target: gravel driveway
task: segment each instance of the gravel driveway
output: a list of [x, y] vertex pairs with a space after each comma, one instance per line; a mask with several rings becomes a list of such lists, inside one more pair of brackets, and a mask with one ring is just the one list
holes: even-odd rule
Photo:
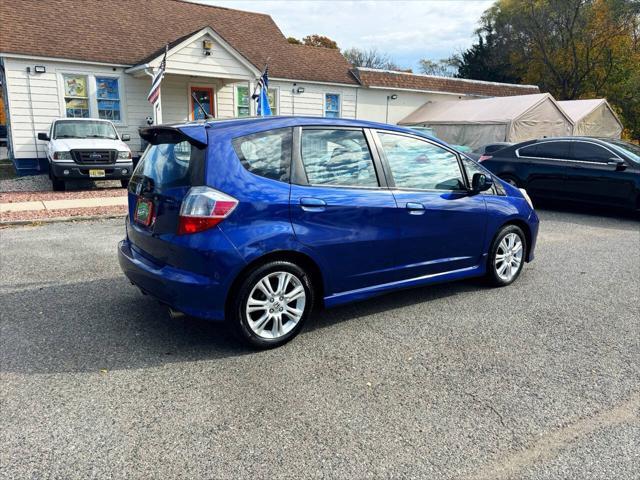
[[543, 210], [537, 257], [513, 286], [492, 290], [472, 281], [411, 290], [316, 314], [301, 336], [280, 349], [255, 353], [240, 347], [220, 325], [193, 320], [170, 321], [165, 309], [127, 283], [117, 267], [115, 247], [123, 232], [122, 220], [0, 229], [0, 383], [0, 478], [100, 478], [271, 479], [275, 478], [582, 479], [637, 479], [640, 448], [640, 222], [632, 219]]

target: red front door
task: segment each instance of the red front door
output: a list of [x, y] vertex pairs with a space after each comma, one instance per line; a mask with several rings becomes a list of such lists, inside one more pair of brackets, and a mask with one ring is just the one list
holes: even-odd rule
[[206, 116], [198, 104], [193, 98], [194, 94], [208, 115], [215, 116], [213, 96], [214, 92], [213, 88], [205, 87], [190, 87], [190, 100], [191, 108], [190, 115], [192, 120], [204, 119]]

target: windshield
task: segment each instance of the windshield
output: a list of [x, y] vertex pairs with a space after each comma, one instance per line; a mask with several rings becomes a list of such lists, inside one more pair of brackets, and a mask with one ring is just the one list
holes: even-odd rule
[[622, 153], [627, 155], [632, 160], [637, 163], [640, 163], [640, 146], [636, 145], [620, 140], [607, 140], [614, 148]]
[[93, 138], [116, 139], [118, 138], [116, 130], [111, 123], [96, 121], [76, 121], [71, 120], [67, 121], [56, 121], [54, 131], [54, 139], [71, 138]]

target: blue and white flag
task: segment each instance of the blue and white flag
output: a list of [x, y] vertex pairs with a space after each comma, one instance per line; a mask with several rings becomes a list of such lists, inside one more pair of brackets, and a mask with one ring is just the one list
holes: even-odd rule
[[258, 116], [271, 116], [272, 114], [271, 108], [269, 103], [268, 92], [268, 65], [267, 65], [262, 75], [258, 81], [257, 88], [259, 90], [252, 95], [252, 99], [256, 100], [257, 104], [257, 108], [256, 111]]

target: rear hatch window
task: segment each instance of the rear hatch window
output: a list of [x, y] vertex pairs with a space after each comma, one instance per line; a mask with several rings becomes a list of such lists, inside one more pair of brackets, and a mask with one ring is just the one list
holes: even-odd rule
[[129, 201], [130, 240], [137, 247], [157, 259], [169, 263], [167, 257], [168, 251], [166, 242], [170, 240], [177, 231], [181, 202], [191, 186], [204, 185], [205, 155], [206, 147], [189, 141], [185, 136], [173, 135], [159, 139], [161, 143], [149, 145], [139, 162], [131, 178], [128, 191]]

